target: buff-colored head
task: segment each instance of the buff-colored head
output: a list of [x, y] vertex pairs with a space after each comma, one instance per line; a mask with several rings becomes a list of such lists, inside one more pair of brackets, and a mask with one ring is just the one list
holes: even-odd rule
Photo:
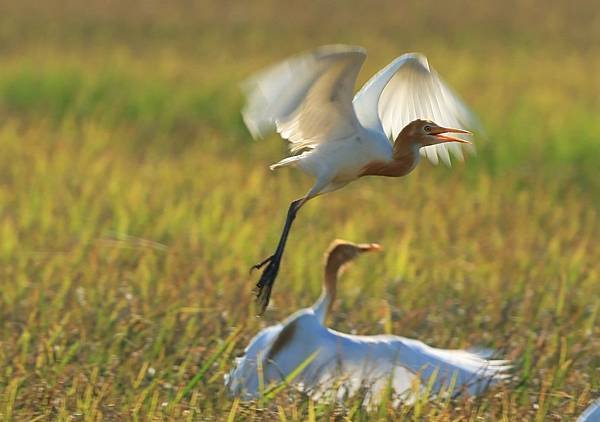
[[417, 119], [413, 121], [404, 127], [398, 137], [402, 138], [411, 143], [416, 144], [419, 148], [422, 147], [449, 142], [456, 142], [470, 144], [470, 142], [466, 140], [445, 134], [450, 133], [471, 134], [471, 132], [461, 129], [449, 128], [440, 126], [433, 121]]
[[326, 253], [326, 266], [333, 270], [335, 269], [336, 271], [362, 254], [366, 252], [381, 251], [382, 247], [376, 243], [363, 243], [357, 244], [347, 241], [338, 239], [333, 241]]

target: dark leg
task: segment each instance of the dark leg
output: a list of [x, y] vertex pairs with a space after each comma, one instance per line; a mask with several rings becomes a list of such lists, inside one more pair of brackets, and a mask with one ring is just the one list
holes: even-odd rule
[[259, 306], [259, 315], [263, 314], [269, 302], [271, 291], [279, 270], [280, 262], [282, 258], [287, 238], [294, 220], [298, 211], [304, 202], [305, 198], [301, 198], [292, 202], [289, 207], [284, 227], [276, 250], [274, 254], [263, 261], [253, 266], [250, 270], [259, 269], [266, 265], [266, 266], [256, 286], [256, 290], [257, 302]]

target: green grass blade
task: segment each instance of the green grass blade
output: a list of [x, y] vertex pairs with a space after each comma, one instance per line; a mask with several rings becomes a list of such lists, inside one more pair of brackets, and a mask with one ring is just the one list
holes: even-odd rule
[[180, 395], [175, 399], [175, 405], [182, 397], [187, 397], [192, 390], [203, 378], [212, 365], [215, 363], [227, 348], [231, 342], [235, 340], [241, 331], [241, 326], [235, 329], [228, 337], [218, 348], [206, 361], [195, 376], [189, 382], [182, 391]]
[[265, 403], [273, 399], [277, 394], [290, 385], [293, 380], [317, 357], [319, 351], [317, 350], [310, 355], [289, 374], [285, 378], [281, 383], [271, 387], [267, 389], [264, 393]]

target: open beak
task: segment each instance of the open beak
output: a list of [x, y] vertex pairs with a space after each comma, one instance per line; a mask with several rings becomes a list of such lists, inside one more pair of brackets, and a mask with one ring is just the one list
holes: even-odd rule
[[462, 143], [471, 144], [471, 142], [454, 136], [444, 135], [444, 134], [448, 133], [473, 134], [466, 130], [451, 128], [437, 127], [432, 130], [431, 134], [435, 136], [439, 140], [438, 143], [453, 142], [457, 142]]
[[383, 250], [382, 246], [376, 243], [362, 243], [364, 244], [359, 244], [357, 245], [360, 251], [363, 252], [372, 252], [370, 251], [378, 252]]

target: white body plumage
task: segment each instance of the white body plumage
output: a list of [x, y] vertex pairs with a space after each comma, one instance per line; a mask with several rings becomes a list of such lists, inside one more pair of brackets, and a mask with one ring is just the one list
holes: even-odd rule
[[[386, 162], [392, 160], [392, 146], [387, 138], [380, 133], [361, 128], [349, 138], [344, 138], [316, 145], [314, 148], [284, 159], [270, 167], [272, 170], [285, 166], [297, 166], [317, 180], [312, 190], [314, 196], [322, 194], [336, 190], [357, 179], [360, 175], [362, 170], [370, 163], [376, 161], [382, 161]], [[414, 162], [415, 167], [418, 161]]]

